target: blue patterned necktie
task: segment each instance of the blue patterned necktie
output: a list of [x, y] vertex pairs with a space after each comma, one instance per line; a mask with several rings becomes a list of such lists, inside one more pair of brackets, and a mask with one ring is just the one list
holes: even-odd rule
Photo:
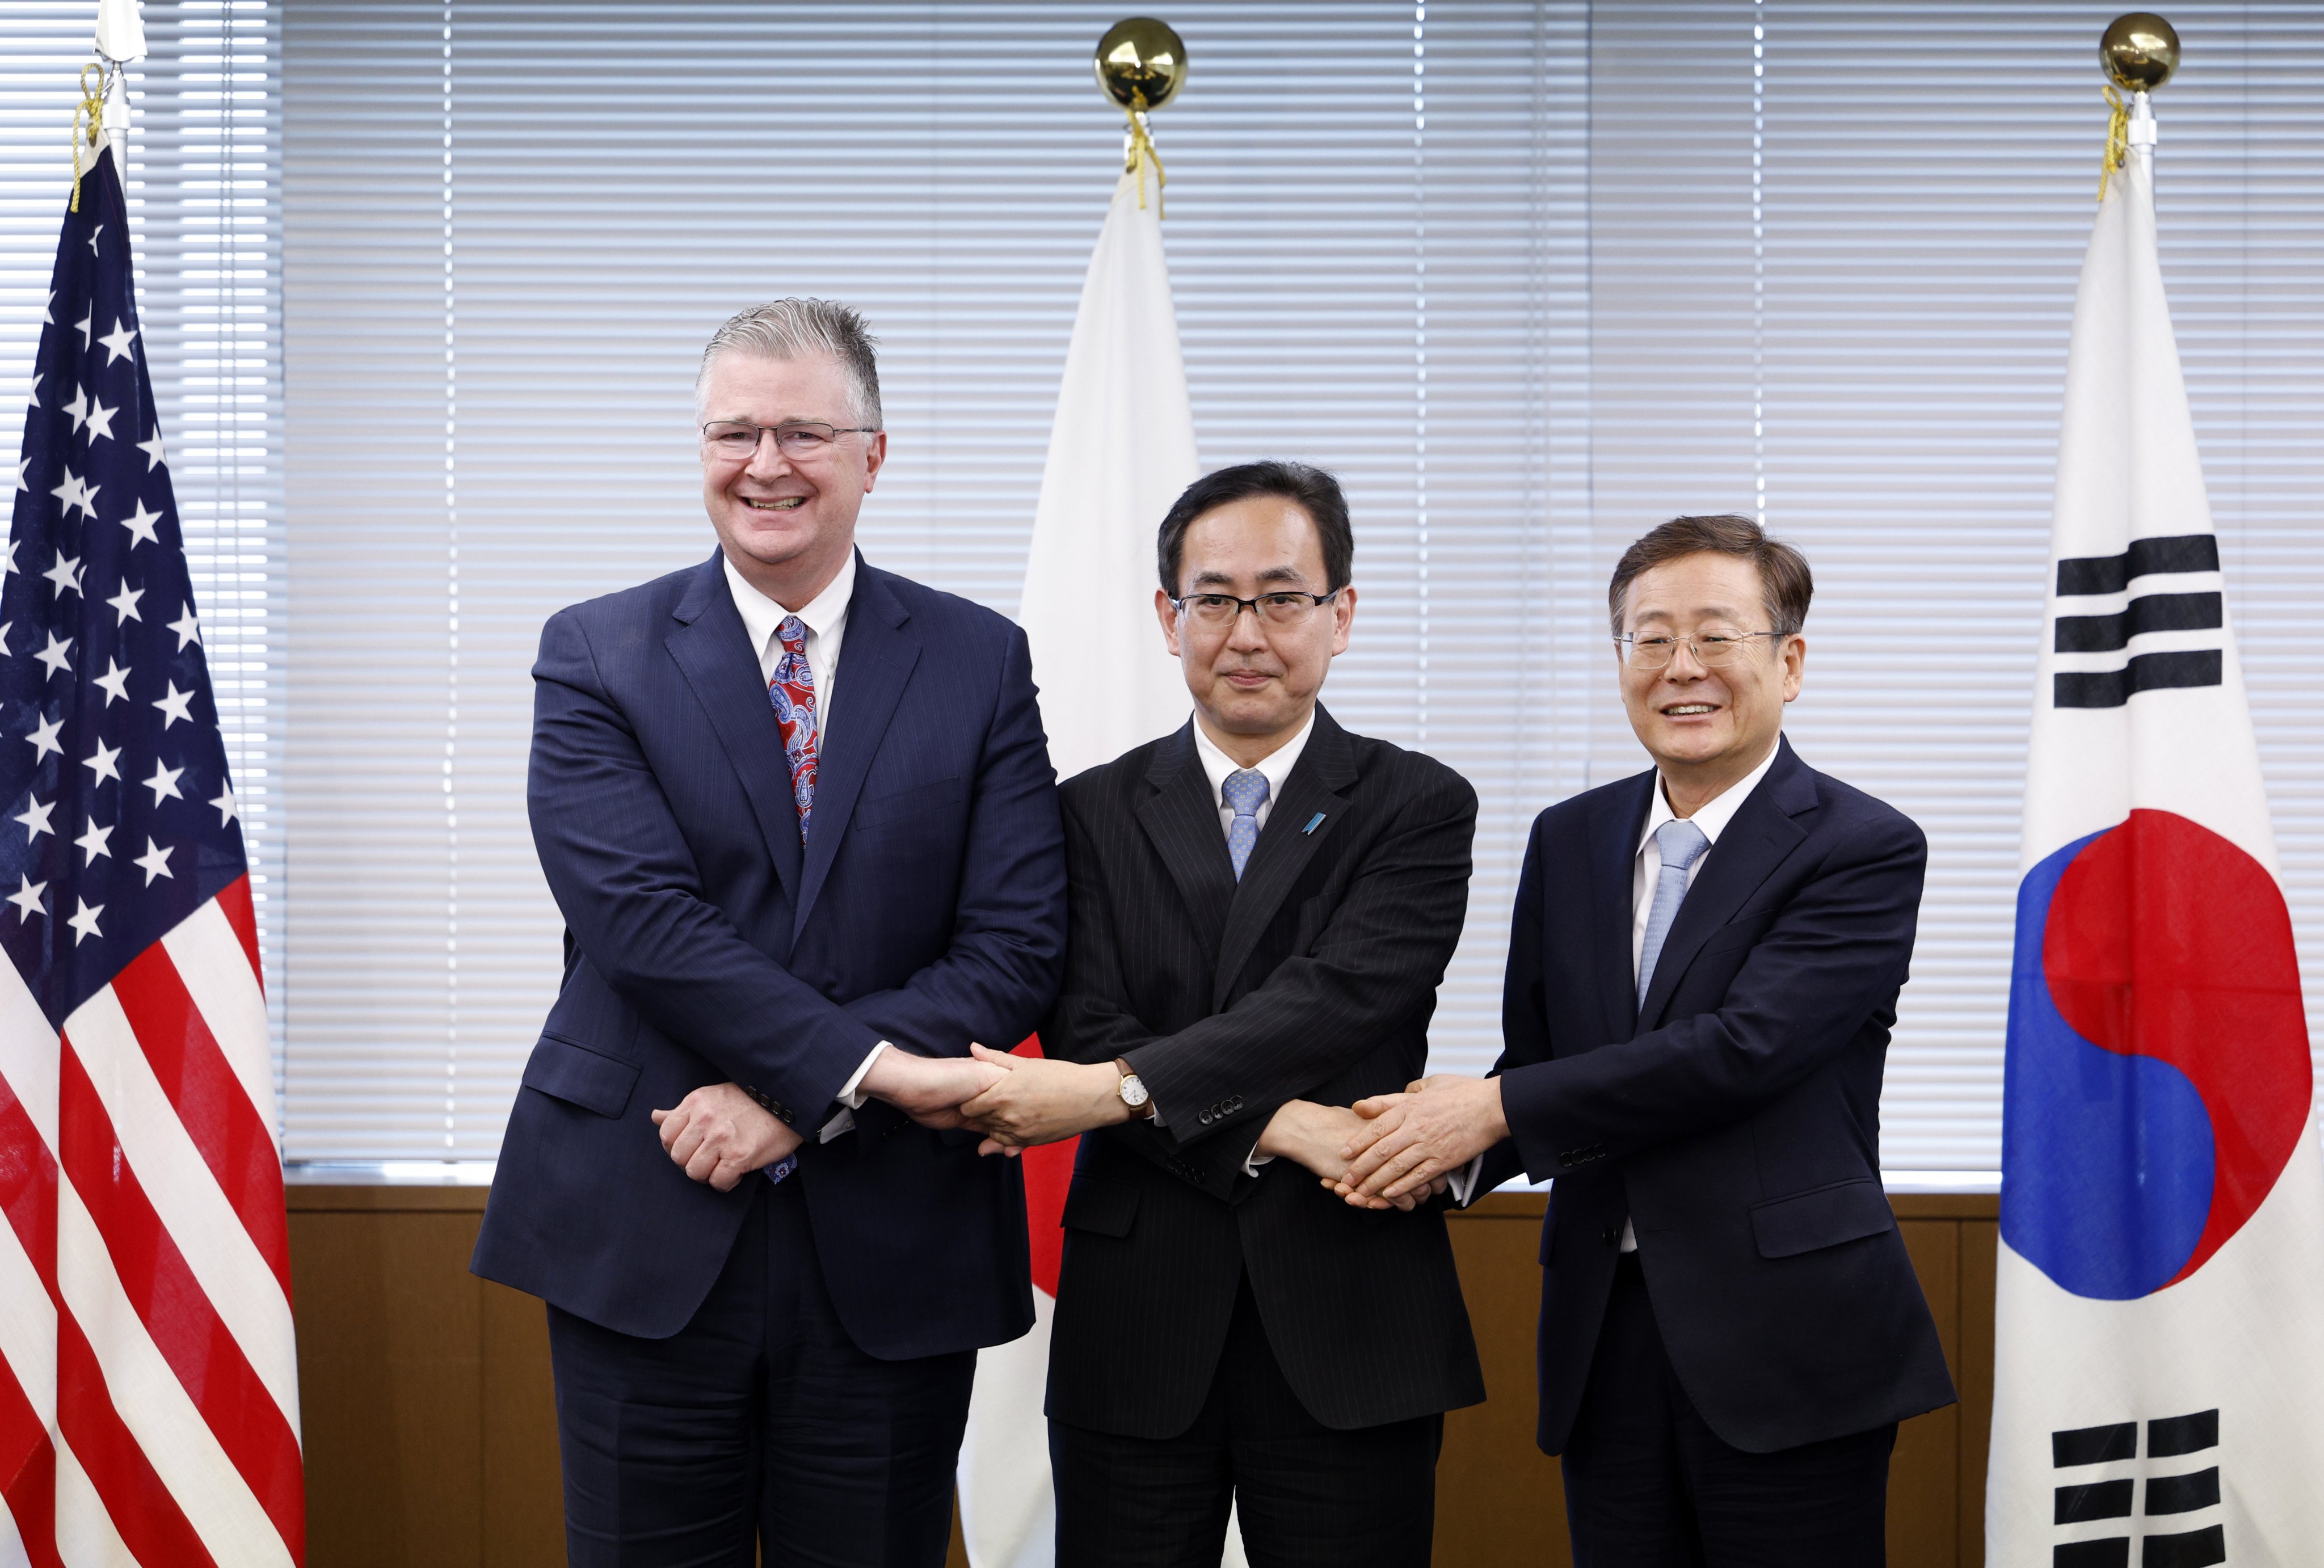
[[797, 615], [788, 615], [779, 623], [776, 634], [784, 651], [768, 686], [790, 770], [792, 789], [802, 842], [806, 840], [812, 814], [818, 755], [816, 714], [816, 697], [812, 669], [805, 649], [806, 627]]
[[1710, 846], [1710, 839], [1697, 825], [1686, 819], [1674, 819], [1664, 825], [1655, 835], [1662, 862], [1653, 895], [1638, 965], [1637, 999], [1643, 1008], [1657, 959], [1687, 891], [1689, 869]]
[[1237, 881], [1240, 879], [1259, 835], [1259, 826], [1256, 812], [1268, 799], [1269, 785], [1265, 774], [1254, 770], [1242, 770], [1229, 774], [1221, 786], [1222, 798], [1234, 814], [1227, 831], [1227, 844]]

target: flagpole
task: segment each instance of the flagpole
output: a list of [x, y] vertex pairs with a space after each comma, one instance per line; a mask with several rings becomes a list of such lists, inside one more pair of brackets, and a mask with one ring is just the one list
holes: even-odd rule
[[127, 142], [131, 120], [126, 88], [125, 64], [146, 56], [147, 45], [136, 0], [101, 0], [92, 48], [106, 63], [106, 85], [102, 113], [104, 132], [111, 138], [125, 201], [128, 188]]
[[2103, 33], [2099, 51], [2103, 69], [2112, 83], [2131, 94], [2129, 105], [2117, 111], [2120, 147], [2109, 147], [2109, 163], [2118, 167], [2122, 156], [2135, 153], [2152, 173], [2153, 152], [2157, 143], [2158, 126], [2152, 107], [2151, 94], [2169, 81], [2180, 62], [2180, 38], [2168, 20], [2150, 13], [2131, 13], [2116, 18]]

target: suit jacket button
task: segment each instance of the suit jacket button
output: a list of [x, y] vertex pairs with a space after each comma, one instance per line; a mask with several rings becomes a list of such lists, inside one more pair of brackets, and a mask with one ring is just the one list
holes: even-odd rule
[[1213, 1113], [1208, 1108], [1199, 1112], [1199, 1121], [1205, 1126], [1213, 1121]]
[[1600, 1234], [1602, 1241], [1609, 1246], [1618, 1246], [1620, 1235], [1619, 1227], [1609, 1224], [1602, 1228]]

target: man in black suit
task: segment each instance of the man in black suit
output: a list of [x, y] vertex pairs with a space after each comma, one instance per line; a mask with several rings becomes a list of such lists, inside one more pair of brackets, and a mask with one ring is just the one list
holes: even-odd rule
[[1464, 921], [1476, 801], [1469, 783], [1431, 758], [1343, 731], [1315, 701], [1332, 658], [1347, 646], [1355, 598], [1346, 503], [1330, 475], [1295, 464], [1259, 463], [1217, 471], [1186, 490], [1160, 528], [1157, 616], [1195, 699], [1190, 724], [1064, 785], [1070, 907], [1065, 981], [1042, 1034], [1046, 1062], [978, 1054], [1010, 1075], [962, 1111], [1010, 1148], [1085, 1131], [1064, 1216], [1066, 1237], [1047, 1392], [1060, 1565], [1217, 1565], [1231, 1502], [1254, 1564], [1417, 1565], [1429, 1562], [1441, 1414], [1484, 1395], [1434, 1182], [1359, 1210], [1333, 1197], [1357, 1099], [1399, 1087], [1422, 1069], [1436, 989]]
[[1954, 1400], [1938, 1338], [1878, 1178], [1877, 1114], [1886, 1048], [1912, 952], [1927, 851], [1919, 828], [1892, 807], [1806, 766], [1779, 734], [1783, 708], [1801, 689], [1811, 578], [1804, 558], [1743, 517], [1676, 518], [1629, 547], [1609, 591], [1623, 702], [1655, 770], [1570, 798], [1536, 818], [1517, 894], [1504, 998], [1505, 1051], [1490, 1079], [1437, 1076], [1357, 1108], [1372, 1121], [1350, 1148], [1352, 1200], [1416, 1191], [1486, 1151], [1480, 1190], [1519, 1169], [1554, 1183], [1543, 1244], [1539, 1446], [1562, 1456], [1575, 1559], [1584, 1568], [1717, 1563], [1846, 1568], [1885, 1562], [1885, 1479], [1898, 1420]]

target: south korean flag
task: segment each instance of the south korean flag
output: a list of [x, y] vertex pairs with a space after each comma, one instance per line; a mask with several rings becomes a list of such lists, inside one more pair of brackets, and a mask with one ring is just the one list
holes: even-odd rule
[[2151, 121], [2141, 101], [2126, 163], [2110, 178], [2080, 280], [2056, 487], [2050, 595], [2032, 730], [2006, 1059], [1994, 1420], [1987, 1497], [1987, 1561], [2070, 1568], [2324, 1563], [2324, 1199], [2300, 978], [2215, 537], [2157, 258]]

